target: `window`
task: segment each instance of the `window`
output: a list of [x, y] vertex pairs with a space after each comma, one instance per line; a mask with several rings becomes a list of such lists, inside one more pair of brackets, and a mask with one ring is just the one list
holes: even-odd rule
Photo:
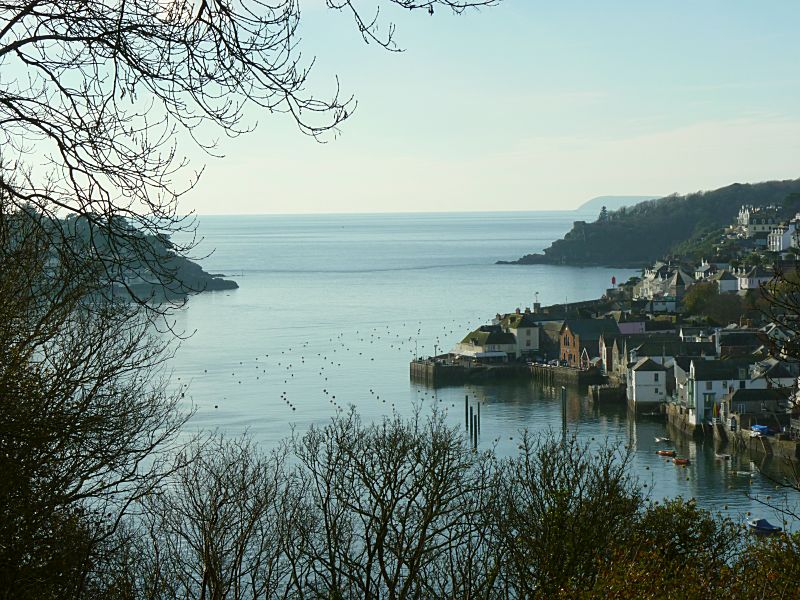
[[739, 388], [741, 389], [745, 389], [745, 381], [743, 380], [739, 382]]
[[659, 389], [657, 388], [655, 388], [655, 394], [658, 394], [659, 393]]
[[531, 335], [531, 331], [530, 329], [526, 329], [526, 335], [529, 336]]
[[708, 390], [712, 390], [713, 382], [711, 381], [706, 381], [705, 384], [705, 389]]
[[531, 342], [530, 340], [526, 340], [526, 346], [529, 347], [531, 346]]
[[658, 382], [659, 380], [659, 375], [658, 373], [654, 373], [654, 382]]

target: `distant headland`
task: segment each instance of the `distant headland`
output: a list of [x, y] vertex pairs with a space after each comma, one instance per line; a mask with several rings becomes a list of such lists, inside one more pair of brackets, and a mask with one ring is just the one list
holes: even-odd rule
[[632, 206], [612, 210], [602, 201], [603, 197], [593, 199], [583, 205], [579, 210], [585, 213], [587, 207], [599, 206], [598, 215], [594, 221], [576, 220], [571, 230], [561, 239], [555, 241], [541, 253], [532, 253], [513, 261], [497, 261], [497, 264], [555, 264], [581, 266], [641, 267], [661, 258], [676, 255], [694, 258], [710, 258], [716, 250], [713, 243], [735, 218], [743, 205], [756, 207], [779, 206], [782, 214], [791, 215], [800, 210], [800, 179], [748, 184], [737, 183], [711, 191], [701, 191], [684, 195], [675, 195], [641, 201]]

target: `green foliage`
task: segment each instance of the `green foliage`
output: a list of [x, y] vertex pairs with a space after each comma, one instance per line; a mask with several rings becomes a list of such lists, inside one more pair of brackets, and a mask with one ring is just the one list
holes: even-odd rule
[[[642, 202], [634, 206], [608, 213], [608, 218], [592, 223], [577, 222], [572, 230], [545, 250], [546, 262], [578, 264], [619, 265], [642, 266], [665, 256], [678, 254], [680, 250], [696, 253], [708, 251], [706, 258], [711, 258], [715, 236], [711, 234], [735, 222], [741, 205], [746, 204], [757, 206], [780, 205], [787, 215], [793, 215], [800, 203], [800, 179], [752, 184], [735, 184], [709, 192], [699, 192], [682, 196], [673, 195], [661, 199]], [[520, 262], [535, 262], [542, 259], [530, 255]]]
[[641, 489], [628, 472], [629, 454], [609, 446], [594, 448], [572, 436], [563, 441], [551, 434], [543, 437], [524, 436], [518, 457], [508, 462], [502, 482], [502, 503], [497, 525], [501, 533], [499, 544], [503, 547], [509, 578], [522, 597], [554, 597], [564, 590], [581, 590], [592, 586], [603, 565], [607, 550], [623, 538], [634, 523], [642, 501]]
[[683, 307], [687, 315], [694, 316], [705, 316], [715, 323], [723, 326], [732, 323], [737, 323], [748, 308], [744, 299], [735, 293], [720, 293], [716, 284], [712, 282], [701, 282], [689, 287], [683, 299]]

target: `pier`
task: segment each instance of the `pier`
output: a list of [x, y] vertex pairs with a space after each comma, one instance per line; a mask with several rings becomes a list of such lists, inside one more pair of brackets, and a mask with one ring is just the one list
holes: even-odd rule
[[412, 360], [410, 364], [410, 377], [412, 382], [434, 387], [481, 382], [498, 382], [524, 379], [532, 380], [547, 386], [576, 386], [583, 387], [604, 382], [605, 378], [598, 368], [583, 369], [536, 364], [512, 363], [478, 363], [466, 360], [454, 361], [442, 356], [433, 358]]

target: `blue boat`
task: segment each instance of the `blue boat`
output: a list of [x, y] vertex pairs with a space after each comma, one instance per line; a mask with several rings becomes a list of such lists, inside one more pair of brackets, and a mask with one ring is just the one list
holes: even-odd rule
[[771, 524], [765, 519], [758, 519], [754, 520], [748, 521], [748, 525], [752, 532], [767, 535], [779, 533], [782, 531], [782, 528]]

